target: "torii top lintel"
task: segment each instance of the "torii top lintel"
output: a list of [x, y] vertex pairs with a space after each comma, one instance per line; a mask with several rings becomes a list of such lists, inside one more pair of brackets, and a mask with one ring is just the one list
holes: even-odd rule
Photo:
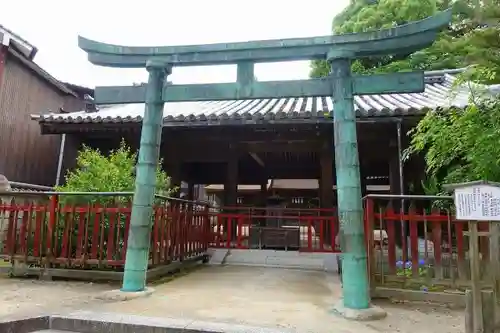
[[178, 66], [195, 66], [229, 64], [241, 62], [270, 62], [319, 59], [325, 59], [331, 50], [341, 50], [350, 54], [352, 58], [356, 58], [394, 54], [410, 53], [429, 46], [434, 40], [438, 32], [450, 22], [452, 15], [451, 8], [422, 20], [388, 29], [372, 32], [305, 38], [286, 39], [200, 45], [148, 47], [134, 47], [106, 44], [79, 37], [79, 47], [88, 53], [89, 61], [94, 64], [103, 66], [129, 68], [142, 68], [146, 66], [147, 61], [156, 60]]

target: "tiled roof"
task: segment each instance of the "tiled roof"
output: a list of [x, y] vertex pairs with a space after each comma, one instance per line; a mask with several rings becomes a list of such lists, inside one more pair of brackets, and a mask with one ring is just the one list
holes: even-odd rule
[[[293, 98], [219, 101], [199, 102], [178, 102], [166, 103], [164, 109], [164, 125], [169, 126], [198, 125], [214, 125], [230, 123], [250, 124], [270, 122], [274, 123], [296, 121], [305, 122], [309, 121], [318, 122], [330, 120], [333, 115], [333, 102], [331, 97], [311, 97], [309, 98]], [[425, 89], [424, 93], [413, 93], [374, 95], [363, 95], [355, 96], [355, 107], [358, 118], [379, 117], [392, 117], [422, 114], [431, 109], [444, 109], [452, 107], [464, 107], [468, 104], [469, 94], [469, 89], [451, 89], [457, 70], [452, 71], [443, 71], [427, 72]], [[83, 111], [63, 114], [57, 113], [51, 113], [40, 115], [33, 115], [32, 119], [37, 120], [41, 123], [73, 123], [77, 124], [92, 123], [128, 123], [141, 122], [144, 114], [144, 104], [125, 104], [123, 105], [103, 106], [96, 112]]]

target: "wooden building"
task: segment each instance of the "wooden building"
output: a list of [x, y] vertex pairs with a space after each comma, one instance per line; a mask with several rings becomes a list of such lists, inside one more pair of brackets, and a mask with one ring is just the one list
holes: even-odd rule
[[[58, 159], [61, 146], [61, 135], [41, 136], [39, 125], [30, 121], [30, 115], [45, 112], [59, 113], [80, 110], [86, 106], [83, 100], [84, 94], [93, 94], [92, 90], [60, 82], [41, 68], [33, 61], [38, 49], [11, 31], [0, 25], [0, 173], [5, 175], [9, 180], [20, 182], [47, 185], [54, 185], [58, 168]], [[66, 167], [70, 166], [74, 159], [77, 145], [72, 137], [66, 140], [66, 152], [67, 160]]]
[[[193, 184], [224, 184], [224, 191], [221, 197], [222, 205], [235, 207], [238, 203], [238, 185], [256, 185], [258, 189], [267, 189], [269, 180], [276, 179], [311, 179], [319, 181], [318, 189], [311, 188], [321, 207], [335, 207], [335, 168], [333, 146], [332, 99], [318, 97], [263, 100], [249, 100], [166, 103], [164, 110], [164, 125], [161, 150], [164, 167], [177, 184], [183, 181]], [[451, 94], [455, 71], [426, 72], [426, 88], [424, 93], [358, 96], [354, 97], [358, 121], [358, 140], [363, 190], [366, 194], [367, 185], [378, 185], [389, 186], [392, 193], [401, 193], [400, 179], [402, 175], [404, 192], [410, 183], [419, 184], [423, 173], [423, 161], [415, 159], [404, 165], [400, 176], [399, 156], [407, 143], [406, 134], [428, 110], [454, 107], [466, 107], [469, 95], [465, 88]], [[123, 136], [132, 147], [138, 147], [144, 104], [129, 104], [113, 106], [103, 106], [98, 109], [68, 113], [50, 113], [33, 116], [40, 126], [43, 133], [49, 136], [64, 133], [80, 137], [84, 142], [103, 149], [115, 148]]]
[[[268, 197], [276, 196], [283, 198], [288, 208], [301, 208], [312, 209], [320, 207], [319, 194], [320, 185], [318, 179], [269, 179], [266, 186], [252, 185], [238, 185], [238, 194], [236, 202], [237, 206], [257, 206], [265, 204]], [[384, 194], [390, 193], [390, 186], [388, 182], [388, 176], [380, 176], [376, 177], [369, 177], [368, 181], [373, 183], [366, 186], [366, 192]], [[224, 184], [212, 184], [205, 186], [206, 194], [210, 202], [223, 203]], [[336, 186], [332, 185], [332, 190], [336, 191]]]

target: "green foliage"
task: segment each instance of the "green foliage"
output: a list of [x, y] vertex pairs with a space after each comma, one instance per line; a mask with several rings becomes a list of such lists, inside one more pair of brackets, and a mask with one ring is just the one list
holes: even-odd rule
[[[352, 0], [345, 10], [335, 17], [333, 21], [333, 30], [334, 34], [371, 31], [395, 26], [422, 19], [431, 15], [438, 11], [453, 7], [454, 11], [453, 21], [449, 28], [440, 34], [434, 44], [428, 48], [411, 54], [378, 58], [361, 59], [354, 62], [352, 68], [354, 73], [382, 73], [409, 70], [432, 70], [461, 68], [474, 65], [481, 69], [487, 69], [496, 73], [500, 72], [500, 36], [498, 26], [500, 15], [500, 0], [478, 1], [454, 0], [381, 0], [376, 2], [365, 0]], [[312, 61], [310, 77], [320, 77], [328, 75], [330, 66], [324, 61]], [[499, 82], [500, 76], [495, 74], [492, 81], [490, 77], [478, 76], [481, 81], [486, 83]]]
[[[57, 188], [57, 191], [66, 192], [131, 192], [134, 190], [135, 176], [135, 168], [137, 155], [122, 141], [118, 149], [111, 152], [106, 156], [97, 149], [93, 149], [85, 145], [79, 153], [77, 159], [77, 168], [66, 175], [66, 181], [64, 185]], [[167, 195], [170, 193], [170, 181], [165, 172], [161, 170], [161, 161], [159, 161], [156, 174], [156, 189], [158, 194]], [[89, 200], [102, 203], [111, 199], [108, 197], [96, 196], [92, 198], [86, 197], [66, 197], [65, 200]]]
[[[437, 1], [433, 0], [381, 0], [370, 4], [366, 1], [351, 1], [351, 5], [342, 13], [333, 20], [333, 31], [338, 34], [363, 32], [389, 28], [425, 18], [435, 13], [438, 9]], [[352, 6], [354, 10], [348, 8]]]
[[411, 143], [405, 154], [409, 156], [420, 153], [425, 154], [427, 179], [426, 186], [427, 192], [442, 193], [441, 185], [445, 184], [478, 180], [500, 181], [500, 129], [500, 99], [483, 96], [472, 102], [465, 110], [452, 109], [445, 112], [429, 112], [410, 133], [411, 137]]
[[[396, 275], [401, 277], [403, 276], [408, 278], [412, 278], [413, 276], [413, 272], [411, 267], [409, 268], [397, 268]], [[418, 270], [418, 275], [419, 277], [423, 277], [427, 276], [428, 269], [425, 267], [419, 267]]]

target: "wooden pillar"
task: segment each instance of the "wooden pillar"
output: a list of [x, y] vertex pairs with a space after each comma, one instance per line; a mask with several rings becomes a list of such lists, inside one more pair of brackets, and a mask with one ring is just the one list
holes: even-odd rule
[[[402, 149], [402, 140], [397, 136], [402, 134], [398, 124], [396, 130], [394, 131], [395, 135], [394, 139], [390, 142], [389, 157], [388, 161], [389, 165], [389, 174], [390, 194], [395, 195], [406, 194], [404, 187], [401, 186], [403, 166], [400, 157], [400, 149]], [[409, 229], [404, 221], [399, 222], [401, 223], [395, 223], [395, 232], [397, 236], [395, 240], [397, 246], [403, 249], [403, 257], [408, 258], [408, 246], [402, 246], [405, 244], [402, 239], [406, 239], [406, 245], [409, 234]], [[390, 202], [394, 210], [399, 211], [404, 210], [408, 203], [401, 199], [392, 199]], [[388, 202], [384, 204], [390, 204]]]
[[267, 179], [266, 182], [262, 183], [260, 186], [259, 201], [259, 205], [260, 207], [264, 207], [266, 206], [267, 196]]
[[231, 159], [227, 162], [226, 177], [226, 181], [224, 185], [224, 206], [236, 206], [237, 200], [238, 190], [237, 192], [238, 184], [238, 160], [236, 157]]
[[[319, 185], [320, 193], [320, 207], [327, 209], [333, 208], [334, 201], [333, 182], [333, 152], [331, 149], [331, 145], [328, 145], [328, 147], [324, 147], [321, 152], [320, 161], [320, 181]], [[327, 223], [322, 221], [319, 223], [324, 223], [323, 227], [325, 231], [324, 235], [330, 235], [333, 227], [330, 223]], [[334, 246], [331, 237], [327, 236], [322, 240], [326, 245]], [[317, 234], [321, 228], [318, 223], [315, 227]], [[331, 215], [333, 212], [323, 212], [323, 215]]]
[[370, 168], [369, 161], [368, 161], [363, 157], [365, 156], [360, 156], [360, 188], [362, 197], [366, 196], [368, 194], [367, 191], [367, 186], [368, 182], [367, 178], [370, 174]]
[[188, 188], [187, 199], [192, 201], [195, 200], [194, 195], [194, 183], [191, 181], [189, 181], [188, 184]]
[[404, 167], [402, 159], [402, 153], [405, 148], [408, 144], [408, 138], [403, 135], [404, 131], [406, 130], [401, 123], [396, 123], [394, 132], [395, 134], [389, 144], [390, 148], [389, 167], [389, 178], [391, 187], [390, 192], [392, 194], [407, 194], [407, 186], [405, 186]]
[[319, 185], [320, 193], [320, 204], [321, 208], [333, 208], [333, 188], [332, 190], [333, 182], [333, 152], [331, 151], [331, 146], [329, 146], [330, 149], [324, 149], [321, 151], [320, 162], [320, 181]]
[[[266, 211], [268, 193], [267, 188], [267, 180], [266, 178], [265, 182], [261, 183], [260, 187], [259, 200], [259, 205], [262, 209], [256, 211], [256, 214], [261, 216], [266, 215], [267, 209]], [[261, 217], [256, 220], [257, 223], [263, 228], [266, 224], [266, 219], [265, 217]]]
[[[227, 207], [234, 207], [237, 205], [238, 185], [238, 160], [235, 154], [227, 163], [226, 176], [226, 181], [224, 185], [224, 205]], [[227, 221], [228, 225], [224, 227], [231, 233], [231, 237], [234, 241], [236, 239], [237, 223], [237, 219], [233, 218], [228, 218]], [[231, 213], [236, 211], [233, 209], [226, 209], [226, 212]]]
[[389, 175], [390, 193], [395, 195], [397, 194], [401, 194], [400, 171], [400, 165], [399, 156], [398, 152], [397, 147], [393, 147], [390, 151], [389, 164]]

